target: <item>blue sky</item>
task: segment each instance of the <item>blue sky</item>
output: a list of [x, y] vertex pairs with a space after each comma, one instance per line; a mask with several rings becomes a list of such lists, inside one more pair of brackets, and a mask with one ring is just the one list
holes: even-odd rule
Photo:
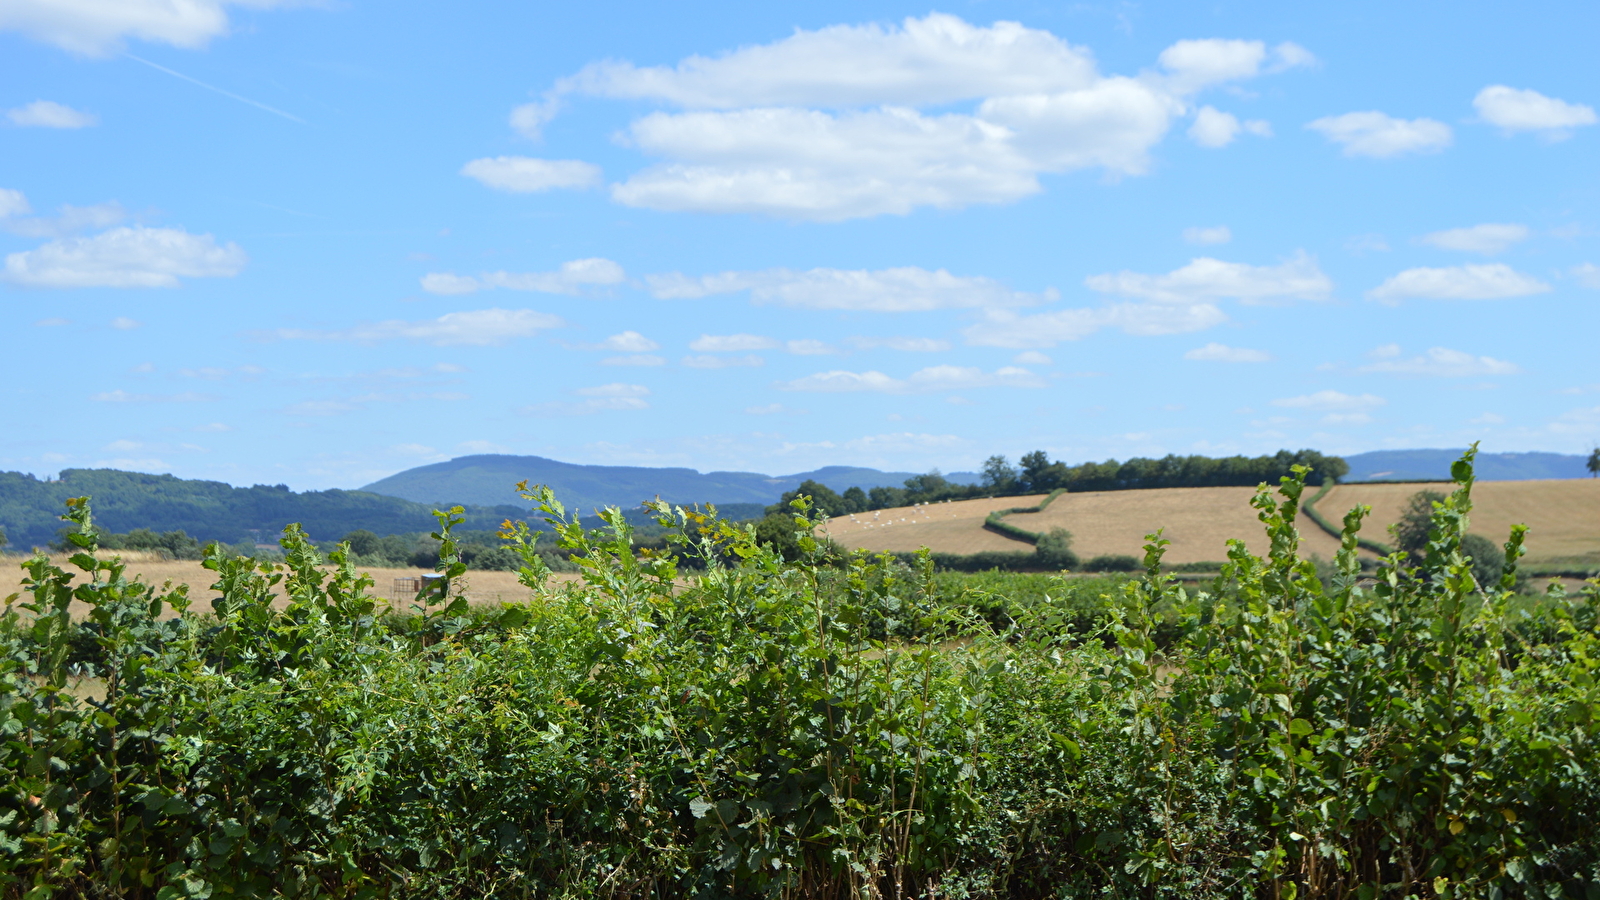
[[47, 474], [72, 466], [106, 466], [299, 488], [352, 487], [414, 465], [474, 452], [530, 453], [578, 462], [794, 472], [834, 463], [948, 472], [1041, 448], [1068, 462], [1138, 455], [1459, 446], [1580, 453], [1600, 439], [1600, 143], [1599, 7], [1592, 3], [1133, 3], [475, 4], [7, 0], [0, 4], [0, 316], [11, 337], [0, 468]]

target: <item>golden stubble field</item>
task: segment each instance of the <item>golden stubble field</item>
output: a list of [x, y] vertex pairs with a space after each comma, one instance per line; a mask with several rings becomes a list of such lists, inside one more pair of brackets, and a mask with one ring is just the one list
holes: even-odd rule
[[[209, 612], [211, 599], [216, 595], [208, 587], [215, 582], [215, 574], [204, 569], [199, 561], [157, 559], [141, 553], [128, 552], [122, 554], [128, 568], [128, 574], [158, 586], [168, 583], [188, 585], [192, 611]], [[468, 600], [476, 605], [523, 602], [529, 599], [531, 592], [517, 581], [517, 573], [496, 571], [470, 571], [458, 582]], [[409, 569], [360, 568], [374, 580], [373, 593], [402, 611], [408, 608], [413, 595], [394, 590], [396, 579], [421, 577], [425, 570]], [[22, 590], [21, 583], [26, 573], [19, 567], [24, 557], [9, 555], [0, 558], [0, 600]], [[551, 583], [576, 580], [578, 576], [571, 574], [554, 574]], [[63, 556], [55, 558], [56, 564], [72, 572], [78, 571]], [[74, 616], [86, 612], [75, 603]], [[280, 597], [279, 606], [288, 602]], [[102, 556], [108, 558], [113, 554], [103, 552]]]
[[[1264, 531], [1249, 503], [1253, 487], [1207, 487], [1061, 494], [1043, 513], [1013, 514], [1007, 521], [1037, 533], [1059, 526], [1074, 534], [1073, 547], [1082, 559], [1104, 554], [1142, 555], [1144, 535], [1160, 527], [1171, 542], [1166, 559], [1173, 563], [1225, 560], [1227, 539], [1239, 538], [1258, 555], [1266, 549]], [[1469, 530], [1503, 543], [1513, 522], [1529, 524], [1529, 561], [1600, 558], [1600, 479], [1514, 482], [1481, 482], [1476, 485]], [[994, 509], [1035, 505], [1041, 496], [966, 501], [864, 513], [832, 520], [827, 531], [845, 547], [905, 552], [925, 547], [939, 552], [970, 553], [991, 550], [1026, 552], [1030, 546], [983, 528], [984, 518]], [[1362, 534], [1387, 543], [1387, 526], [1396, 521], [1409, 498], [1421, 489], [1451, 490], [1452, 485], [1376, 484], [1337, 486], [1317, 504], [1318, 511], [1338, 523], [1347, 509], [1362, 502], [1373, 507]], [[1303, 514], [1298, 519], [1303, 555], [1331, 559], [1338, 549], [1338, 542]]]

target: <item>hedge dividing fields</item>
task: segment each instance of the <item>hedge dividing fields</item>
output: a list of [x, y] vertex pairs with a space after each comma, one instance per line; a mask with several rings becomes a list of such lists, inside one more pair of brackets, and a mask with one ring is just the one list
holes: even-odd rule
[[[708, 568], [685, 583], [671, 553], [637, 551], [621, 515], [586, 531], [547, 492], [536, 493], [584, 582], [552, 586], [526, 527], [507, 528], [535, 600], [482, 615], [450, 593], [463, 571], [443, 513], [440, 583], [412, 617], [383, 616], [342, 550], [332, 575], [296, 527], [286, 530], [282, 567], [211, 553], [210, 611], [196, 612], [187, 593], [128, 580], [120, 563], [78, 553], [75, 574], [34, 558], [25, 596], [0, 619], [0, 894], [9, 897], [852, 897], [1163, 898], [1600, 897], [1599, 584], [1529, 602], [1511, 595], [1523, 532], [1508, 536], [1499, 583], [1477, 584], [1461, 547], [1472, 491], [1471, 452], [1456, 465], [1457, 491], [1436, 510], [1424, 563], [1389, 557], [1374, 578], [1361, 576], [1355, 550], [1363, 509], [1348, 514], [1330, 585], [1294, 553], [1304, 467], [1253, 499], [1272, 549], [1258, 558], [1234, 542], [1222, 576], [1205, 591], [1186, 590], [1161, 573], [1162, 537], [1150, 536], [1144, 577], [1107, 584], [1090, 616], [1080, 595], [1060, 604], [1047, 592], [996, 617], [949, 599], [926, 557], [916, 567], [862, 554], [825, 569], [803, 498], [794, 507], [802, 560], [787, 564], [738, 526], [657, 504], [680, 551], [700, 555]], [[79, 549], [94, 549], [88, 502], [72, 501]], [[96, 700], [67, 690], [83, 674], [104, 679]], [[93, 607], [86, 626], [66, 613], [74, 598]]]

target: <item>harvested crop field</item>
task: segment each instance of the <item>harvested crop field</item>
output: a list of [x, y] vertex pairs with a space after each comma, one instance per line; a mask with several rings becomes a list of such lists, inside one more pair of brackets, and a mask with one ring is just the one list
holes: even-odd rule
[[[1469, 515], [1469, 530], [1499, 543], [1505, 542], [1512, 524], [1528, 524], [1527, 560], [1533, 562], [1555, 559], [1600, 559], [1600, 479], [1568, 479], [1556, 480], [1480, 482], [1473, 487], [1473, 509]], [[1336, 523], [1346, 510], [1358, 504], [1368, 504], [1373, 510], [1362, 532], [1377, 540], [1388, 542], [1387, 527], [1397, 521], [1410, 498], [1422, 489], [1447, 493], [1454, 487], [1449, 484], [1398, 483], [1338, 485], [1318, 503], [1318, 509]]]
[[[1142, 556], [1145, 535], [1161, 527], [1171, 543], [1166, 558], [1173, 563], [1219, 561], [1226, 558], [1226, 539], [1238, 537], [1255, 551], [1265, 545], [1262, 527], [1249, 503], [1254, 487], [1216, 487], [1212, 488], [1170, 488], [1059, 495], [1043, 513], [1017, 513], [1005, 521], [1038, 533], [1060, 526], [1073, 533], [1073, 548], [1081, 558], [1113, 553]], [[933, 551], [964, 554], [988, 551], [1031, 552], [1032, 546], [982, 527], [991, 510], [1036, 505], [1045, 495], [962, 501], [863, 513], [830, 521], [829, 533], [845, 547], [907, 552], [926, 546]], [[1309, 518], [1300, 517], [1304, 553], [1331, 558], [1338, 548], [1337, 541], [1320, 530]]]
[[[1206, 487], [1074, 493], [1061, 495], [1042, 513], [1014, 513], [1005, 521], [1038, 533], [1060, 526], [1073, 534], [1073, 550], [1084, 559], [1104, 554], [1142, 555], [1144, 535], [1160, 527], [1171, 542], [1166, 559], [1173, 563], [1220, 561], [1226, 558], [1226, 540], [1239, 537], [1256, 554], [1266, 550], [1263, 529], [1249, 503], [1254, 487]], [[1503, 543], [1513, 522], [1529, 524], [1528, 560], [1600, 560], [1600, 480], [1572, 480], [1479, 482], [1475, 487], [1470, 530]], [[967, 554], [990, 550], [1028, 552], [1031, 546], [982, 527], [991, 510], [1038, 504], [1042, 495], [978, 500], [876, 511], [832, 520], [829, 533], [845, 547], [906, 552], [925, 547], [940, 552]], [[1350, 507], [1364, 503], [1374, 507], [1362, 535], [1387, 543], [1387, 527], [1396, 521], [1409, 498], [1421, 489], [1451, 490], [1451, 484], [1361, 484], [1336, 486], [1316, 504], [1319, 511], [1336, 524]], [[1303, 555], [1331, 559], [1338, 549], [1338, 542], [1302, 513], [1299, 519]]]
[[[215, 574], [203, 568], [198, 560], [162, 560], [131, 552], [124, 553], [129, 575], [158, 586], [167, 582], [190, 585], [189, 593], [194, 609], [208, 611], [211, 594], [207, 587], [215, 582]], [[465, 595], [473, 604], [494, 604], [504, 602], [521, 602], [528, 599], [530, 592], [518, 582], [516, 573], [500, 571], [469, 571], [460, 581], [465, 582]], [[425, 573], [420, 569], [360, 568], [374, 580], [373, 593], [404, 609], [412, 596], [396, 589], [396, 580], [416, 578]], [[22, 590], [21, 583], [26, 574], [20, 566], [26, 557], [9, 555], [0, 558], [0, 600]], [[54, 559], [56, 564], [69, 571], [77, 571], [63, 556]], [[552, 576], [552, 581], [571, 580], [578, 576], [559, 574]], [[75, 603], [74, 615], [82, 614]], [[279, 606], [288, 602], [280, 597]]]
[[913, 552], [925, 546], [936, 551], [967, 554], [988, 551], [1011, 552], [1032, 552], [1032, 546], [983, 528], [987, 516], [995, 510], [1036, 505], [1046, 495], [978, 499], [872, 511], [835, 518], [828, 523], [827, 533], [843, 546], [874, 551]]

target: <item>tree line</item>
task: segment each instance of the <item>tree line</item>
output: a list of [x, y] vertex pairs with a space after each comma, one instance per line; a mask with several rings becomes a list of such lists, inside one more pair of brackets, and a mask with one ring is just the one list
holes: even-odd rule
[[1350, 471], [1344, 459], [1305, 449], [1255, 457], [1238, 456], [1215, 458], [1198, 455], [1170, 455], [1157, 459], [1137, 457], [1123, 461], [1088, 462], [1074, 466], [1051, 459], [1043, 449], [1025, 454], [1015, 466], [1003, 455], [992, 456], [984, 463], [981, 480], [975, 484], [952, 483], [936, 471], [907, 479], [902, 487], [850, 488], [841, 493], [811, 479], [804, 482], [767, 510], [769, 515], [786, 513], [790, 501], [803, 494], [811, 497], [817, 510], [831, 517], [918, 504], [985, 497], [1027, 495], [1065, 489], [1071, 493], [1173, 487], [1252, 486], [1276, 482], [1299, 464], [1310, 468], [1309, 484], [1336, 481]]

